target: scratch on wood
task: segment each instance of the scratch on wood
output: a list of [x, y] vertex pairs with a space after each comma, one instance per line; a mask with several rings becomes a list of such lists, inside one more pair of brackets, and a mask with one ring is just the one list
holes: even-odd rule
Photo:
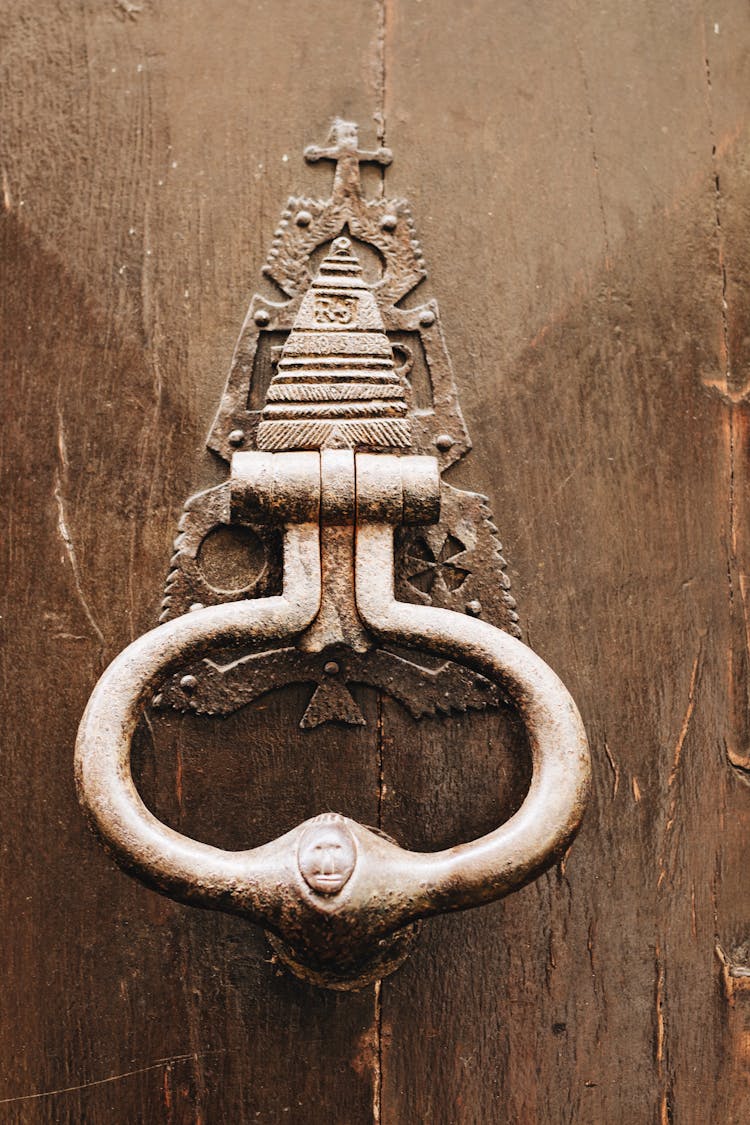
[[137, 16], [141, 13], [142, 8], [132, 3], [131, 0], [114, 0], [114, 5], [117, 12], [124, 19], [129, 19], [134, 22], [137, 20]]
[[[197, 1057], [192, 1053], [160, 1059], [149, 1065], [102, 1078], [75, 1085], [36, 1092], [4, 1099], [0, 1099], [0, 1105], [7, 1105], [27, 1101], [46, 1098], [79, 1091], [120, 1081], [128, 1078], [164, 1068], [170, 1068], [176, 1063], [188, 1060], [193, 1060]], [[227, 1050], [215, 1050], [201, 1053], [205, 1055], [226, 1054]]]
[[576, 54], [583, 85], [591, 148], [594, 176], [603, 234], [605, 249], [605, 268], [608, 272], [611, 267], [610, 243], [601, 183], [600, 168], [596, 142], [595, 128], [587, 72], [585, 66], [583, 52], [580, 41], [576, 35], [575, 40]]
[[64, 492], [64, 482], [67, 478], [69, 464], [66, 445], [63, 418], [58, 407], [57, 445], [59, 465], [55, 473], [54, 496], [58, 511], [57, 529], [64, 546], [71, 568], [78, 597], [86, 618], [98, 642], [102, 659], [105, 647], [105, 639], [94, 617], [84, 593], [80, 569], [74, 543], [67, 520]]
[[592, 978], [595, 985], [597, 976], [594, 954], [596, 934], [596, 921], [592, 919], [589, 924], [587, 936], [587, 948]]
[[381, 1121], [382, 1097], [382, 1078], [383, 1046], [382, 1021], [382, 980], [376, 980], [374, 987], [375, 1009], [375, 1020], [377, 1035], [373, 1081], [373, 1125], [380, 1125]]
[[671, 790], [677, 775], [683, 749], [695, 706], [695, 692], [701, 661], [702, 651], [700, 646], [693, 663], [688, 689], [687, 705], [675, 747], [672, 766], [669, 777], [668, 786]]
[[12, 209], [12, 198], [10, 190], [10, 185], [7, 171], [3, 166], [2, 173], [2, 186], [3, 206], [4, 212], [9, 213]]
[[634, 775], [632, 778], [632, 790], [634, 799], [636, 803], [640, 802], [641, 798], [641, 792], [639, 784], [637, 779]]
[[616, 797], [619, 788], [620, 772], [619, 767], [605, 739], [604, 744], [605, 753], [613, 774], [613, 780], [612, 799]]
[[683, 750], [695, 706], [696, 690], [702, 659], [702, 646], [699, 647], [693, 663], [688, 688], [687, 703], [674, 751], [667, 787], [670, 794], [658, 862], [657, 891], [665, 883], [667, 876], [667, 850], [669, 839], [676, 821], [677, 801], [677, 791], [674, 786], [678, 773]]
[[671, 1125], [672, 1118], [670, 1092], [665, 1070], [666, 1046], [666, 979], [665, 968], [660, 944], [657, 942], [655, 950], [656, 973], [655, 986], [655, 1011], [656, 1023], [655, 1056], [659, 1086], [659, 1125]]
[[663, 1078], [665, 1035], [664, 1001], [665, 979], [664, 966], [661, 955], [661, 949], [658, 942], [655, 951], [656, 968], [655, 991], [656, 1040], [655, 1045], [655, 1058], [659, 1079]]
[[172, 1107], [173, 1103], [172, 1090], [172, 1078], [173, 1064], [169, 1063], [165, 1067], [162, 1082], [163, 1099], [168, 1123], [172, 1122]]

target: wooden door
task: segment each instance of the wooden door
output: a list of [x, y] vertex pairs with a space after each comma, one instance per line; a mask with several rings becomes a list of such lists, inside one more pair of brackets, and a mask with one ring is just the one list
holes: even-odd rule
[[[750, 13], [739, 0], [715, 4], [449, 3], [442, 1], [85, 0], [80, 5], [9, 0], [4, 10], [2, 150], [4, 611], [0, 844], [2, 983], [0, 994], [0, 1121], [30, 1123], [283, 1123], [353, 1125], [718, 1125], [750, 1121], [747, 1024], [750, 995], [747, 834], [750, 817], [748, 575], [750, 169], [747, 161]], [[87, 830], [75, 798], [71, 758], [77, 723], [99, 673], [126, 643], [155, 624], [183, 499], [225, 473], [203, 446], [242, 320], [287, 196], [325, 190], [331, 171], [303, 164], [304, 145], [323, 140], [334, 115], [359, 122], [364, 144], [384, 141], [395, 151], [385, 188], [410, 199], [474, 447], [449, 479], [488, 494], [502, 535], [524, 638], [560, 674], [579, 704], [591, 742], [595, 787], [582, 831], [563, 863], [503, 902], [426, 923], [411, 959], [381, 985], [346, 994], [301, 985], [275, 963], [262, 932], [236, 918], [177, 905], [122, 874]], [[356, 689], [366, 725], [297, 729], [310, 689], [289, 686], [224, 719], [158, 715], [141, 729], [135, 755], [141, 791], [164, 820], [206, 841], [238, 848], [267, 839], [325, 808], [337, 808], [415, 848], [434, 848], [476, 835], [509, 814], [526, 780], [522, 742], [511, 717], [494, 710], [414, 722], [391, 698]], [[380, 172], [364, 172], [367, 191], [380, 192]]]

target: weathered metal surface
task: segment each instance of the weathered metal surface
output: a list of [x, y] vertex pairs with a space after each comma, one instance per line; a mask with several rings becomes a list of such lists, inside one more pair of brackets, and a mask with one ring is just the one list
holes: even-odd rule
[[[355, 988], [399, 966], [404, 948], [403, 929], [432, 914], [475, 906], [500, 898], [537, 875], [565, 850], [579, 826], [588, 792], [590, 767], [586, 737], [575, 704], [555, 674], [518, 639], [468, 615], [394, 600], [394, 529], [405, 521], [437, 519], [440, 488], [435, 459], [343, 451], [239, 454], [232, 478], [232, 508], [260, 520], [284, 522], [285, 540], [282, 595], [202, 608], [161, 625], [128, 647], [108, 668], [94, 690], [81, 725], [75, 756], [79, 796], [95, 829], [124, 868], [180, 901], [236, 913], [265, 926], [281, 940], [291, 967], [305, 965], [314, 982]], [[533, 763], [531, 787], [521, 807], [507, 823], [479, 839], [436, 853], [412, 853], [346, 817], [309, 820], [276, 840], [245, 852], [230, 852], [195, 841], [167, 827], [145, 808], [133, 785], [130, 772], [131, 740], [144, 702], [164, 677], [195, 655], [216, 646], [230, 647], [248, 640], [265, 642], [316, 637], [309, 649], [326, 653], [328, 637], [339, 643], [343, 636], [334, 618], [315, 628], [327, 600], [319, 540], [328, 523], [354, 531], [352, 610], [372, 634], [388, 642], [426, 649], [467, 666], [503, 690], [517, 707], [527, 728]], [[178, 682], [187, 696], [198, 689], [200, 676], [187, 673]], [[326, 718], [326, 702], [313, 699], [309, 726]], [[336, 661], [325, 662], [323, 675], [336, 675]]]
[[[386, 335], [374, 285], [367, 284], [350, 238], [338, 235], [302, 295], [260, 416], [256, 450], [233, 452], [230, 481], [192, 498], [183, 517], [161, 625], [126, 649], [101, 677], [82, 721], [75, 755], [79, 795], [95, 829], [125, 868], [181, 901], [241, 914], [270, 928], [283, 961], [318, 984], [356, 988], [399, 966], [411, 940], [404, 930], [429, 914], [473, 906], [501, 897], [534, 877], [566, 848], [581, 821], [590, 774], [586, 737], [574, 703], [553, 672], [515, 637], [477, 619], [485, 612], [476, 576], [486, 570], [501, 575], [497, 593], [485, 602], [515, 633], [517, 625], [496, 533], [484, 498], [442, 485], [437, 450], [448, 456], [454, 445], [440, 436], [426, 455], [412, 435], [409, 387]], [[130, 745], [143, 702], [206, 713], [227, 713], [290, 681], [316, 684], [299, 726], [306, 730], [333, 720], [360, 726], [365, 720], [346, 684], [357, 681], [390, 692], [415, 716], [497, 705], [502, 691], [515, 702], [527, 727], [534, 768], [529, 794], [511, 821], [478, 840], [433, 855], [414, 853], [338, 814], [313, 819], [261, 848], [235, 853], [211, 847], [169, 829], [145, 808], [130, 779]], [[339, 122], [334, 128], [335, 147], [316, 154], [338, 160], [331, 212], [356, 231], [355, 215], [371, 213], [360, 192], [356, 130]], [[212, 582], [202, 559], [210, 537], [223, 533], [251, 535], [262, 557], [233, 584]], [[293, 237], [279, 234], [269, 273], [291, 293], [308, 277], [291, 267], [301, 262]], [[405, 249], [395, 203], [380, 221], [377, 243]], [[447, 658], [431, 668], [377, 646], [379, 640]], [[315, 240], [332, 233], [308, 200], [299, 228]], [[395, 254], [393, 272], [379, 283], [393, 300], [409, 290], [397, 282], [403, 255]], [[400, 572], [412, 601], [395, 601], [395, 534], [399, 533]], [[284, 531], [283, 563], [279, 568], [266, 527]], [[454, 392], [451, 421], [462, 425]], [[436, 318], [431, 311], [420, 322], [429, 328]], [[269, 592], [280, 571], [281, 592]], [[231, 445], [244, 445], [234, 427]]]
[[311, 654], [292, 646], [224, 659], [208, 658], [183, 666], [160, 689], [158, 706], [169, 706], [202, 714], [228, 714], [278, 687], [280, 683], [300, 683], [316, 685], [299, 725], [304, 729], [332, 720], [359, 725], [365, 721], [347, 685], [362, 684], [387, 692], [416, 719], [495, 706], [499, 698], [496, 686], [483, 676], [453, 662], [426, 656], [409, 658], [383, 648], [372, 648], [364, 654], [335, 646], [320, 654]]
[[[426, 275], [410, 210], [405, 200], [364, 199], [359, 170], [361, 162], [391, 163], [390, 152], [359, 150], [356, 125], [338, 120], [333, 124], [330, 147], [306, 149], [306, 159], [335, 161], [334, 186], [329, 200], [290, 199], [263, 272], [289, 296], [281, 305], [257, 295], [252, 300], [208, 446], [227, 460], [248, 449], [399, 449], [436, 457], [445, 469], [470, 448], [436, 302], [405, 310], [397, 305]], [[440, 522], [427, 529], [407, 520], [397, 533], [397, 590], [404, 600], [479, 616], [517, 636], [521, 636], [502, 549], [486, 497], [441, 483]], [[227, 484], [190, 497], [179, 526], [160, 619], [166, 621], [195, 608], [274, 593], [280, 588], [281, 538], [270, 524], [258, 524], [249, 512], [233, 512]], [[319, 682], [319, 667], [314, 661], [253, 653], [253, 661], [232, 660], [231, 675], [214, 662], [182, 669], [175, 679], [194, 678], [201, 687], [187, 694], [171, 683], [156, 694], [160, 705], [224, 714], [270, 690], [295, 682]], [[325, 519], [322, 534], [324, 602], [313, 632], [300, 643], [313, 651], [340, 641], [356, 651], [367, 651], [372, 643], [351, 603], [353, 534]], [[446, 666], [439, 688], [450, 695], [437, 704], [432, 690], [423, 696], [424, 675], [406, 674], [394, 695], [414, 717], [494, 705], [495, 695], [471, 670], [452, 671]], [[346, 686], [328, 681], [303, 718], [303, 728], [329, 721], [359, 724], [363, 719]], [[209, 546], [225, 538], [238, 565], [230, 580], [218, 581]], [[380, 657], [365, 680], [355, 664], [345, 663], [360, 679], [390, 693], [394, 680]], [[366, 249], [379, 257], [380, 272], [367, 281], [358, 255]], [[267, 387], [265, 401], [250, 409], [261, 387]], [[284, 340], [265, 349], [264, 338], [279, 340]]]

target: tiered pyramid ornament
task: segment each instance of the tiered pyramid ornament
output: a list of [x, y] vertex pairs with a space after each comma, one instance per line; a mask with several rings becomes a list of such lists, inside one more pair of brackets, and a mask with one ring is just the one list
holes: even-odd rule
[[[408, 201], [384, 195], [366, 199], [360, 180], [361, 163], [390, 164], [389, 149], [360, 150], [356, 124], [335, 120], [328, 146], [307, 148], [307, 161], [335, 161], [334, 181], [329, 198], [291, 197], [283, 212], [263, 272], [276, 294], [254, 293], [232, 360], [228, 380], [206, 445], [227, 463], [238, 449], [274, 451], [335, 448], [418, 453], [436, 457], [443, 470], [458, 461], [471, 447], [434, 298], [405, 306], [404, 301], [427, 276]], [[365, 722], [347, 686], [354, 683], [387, 692], [416, 718], [498, 705], [497, 688], [479, 674], [448, 661], [415, 653], [413, 659], [376, 647], [363, 630], [364, 652], [342, 643], [314, 653], [300, 647], [218, 653], [180, 669], [163, 686], [157, 698], [162, 706], [208, 714], [227, 714], [288, 683], [310, 684], [311, 698], [300, 725], [306, 729], [332, 720], [356, 725]], [[518, 617], [487, 498], [442, 481], [440, 523], [396, 530], [396, 598], [471, 614], [519, 636]], [[166, 621], [199, 606], [267, 596], [281, 591], [281, 540], [276, 530], [231, 521], [229, 481], [189, 498], [181, 519], [160, 619]], [[380, 263], [380, 273], [367, 285], [359, 258], [365, 252]], [[405, 361], [395, 366], [394, 348]], [[217, 558], [227, 565], [218, 574]]]
[[257, 445], [260, 450], [289, 450], [335, 448], [409, 449], [412, 445], [404, 382], [396, 372], [393, 353], [374, 294], [363, 280], [361, 266], [347, 237], [336, 238], [304, 297], [278, 362], [277, 372], [270, 385], [257, 432]]

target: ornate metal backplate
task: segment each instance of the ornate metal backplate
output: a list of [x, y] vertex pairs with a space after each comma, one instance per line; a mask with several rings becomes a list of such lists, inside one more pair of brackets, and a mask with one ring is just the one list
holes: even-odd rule
[[[355, 124], [336, 120], [327, 147], [306, 149], [307, 161], [331, 160], [336, 166], [329, 198], [291, 197], [283, 213], [263, 272], [284, 296], [279, 301], [257, 292], [252, 298], [231, 363], [229, 378], [207, 441], [208, 448], [228, 462], [238, 450], [328, 448], [385, 449], [436, 456], [444, 471], [471, 449], [435, 299], [403, 305], [427, 275], [409, 204], [398, 198], [365, 199], [360, 179], [361, 163], [390, 164], [389, 150], [361, 151]], [[172, 676], [155, 700], [157, 706], [224, 715], [287, 683], [308, 683], [312, 694], [299, 724], [306, 729], [331, 720], [360, 725], [365, 721], [347, 684], [364, 684], [388, 692], [416, 718], [497, 705], [497, 689], [482, 676], [444, 660], [382, 648], [367, 655], [335, 643], [319, 653], [288, 647], [201, 659]], [[442, 480], [440, 522], [427, 527], [399, 527], [396, 543], [396, 596], [403, 601], [430, 605], [478, 616], [519, 637], [520, 631], [502, 549], [486, 496], [456, 488]], [[160, 621], [164, 622], [197, 607], [278, 593], [281, 581], [281, 546], [279, 530], [230, 519], [229, 482], [190, 497], [179, 525]]]

